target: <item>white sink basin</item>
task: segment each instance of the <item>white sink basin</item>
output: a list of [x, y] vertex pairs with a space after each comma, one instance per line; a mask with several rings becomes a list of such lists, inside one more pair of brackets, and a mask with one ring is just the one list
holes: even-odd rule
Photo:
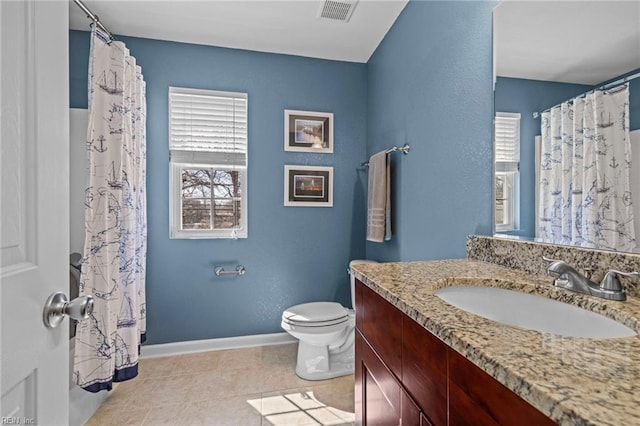
[[599, 314], [568, 304], [544, 297], [505, 289], [490, 287], [464, 286], [453, 286], [436, 290], [435, 295], [451, 305], [466, 311], [497, 322], [513, 326], [569, 337], [608, 338], [629, 337], [637, 334], [634, 330], [620, 323]]

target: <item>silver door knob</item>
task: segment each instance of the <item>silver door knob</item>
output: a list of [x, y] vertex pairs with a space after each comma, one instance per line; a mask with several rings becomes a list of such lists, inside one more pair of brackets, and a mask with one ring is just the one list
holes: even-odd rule
[[57, 327], [62, 321], [67, 314], [73, 320], [81, 321], [88, 318], [93, 311], [94, 305], [94, 301], [92, 296], [86, 296], [78, 297], [68, 302], [67, 296], [62, 292], [56, 292], [49, 296], [45, 304], [43, 312], [43, 321], [46, 327], [51, 328]]

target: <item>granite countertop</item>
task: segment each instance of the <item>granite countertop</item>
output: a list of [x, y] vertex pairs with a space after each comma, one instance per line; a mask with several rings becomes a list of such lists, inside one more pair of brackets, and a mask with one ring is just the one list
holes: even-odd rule
[[626, 338], [598, 339], [564, 337], [500, 324], [453, 307], [433, 294], [437, 289], [454, 285], [478, 285], [499, 287], [546, 296], [579, 306], [604, 315], [623, 323], [636, 331], [640, 331], [640, 298], [630, 297], [624, 302], [609, 301], [554, 288], [552, 277], [532, 274], [480, 261], [459, 259], [437, 261], [359, 264], [353, 266], [354, 276], [490, 375], [559, 424], [566, 425], [615, 425], [630, 424], [640, 419], [640, 335]]

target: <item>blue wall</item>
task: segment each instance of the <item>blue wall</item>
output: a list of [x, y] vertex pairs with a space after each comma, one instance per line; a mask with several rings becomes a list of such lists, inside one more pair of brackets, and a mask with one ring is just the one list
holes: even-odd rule
[[[594, 86], [522, 79], [498, 77], [495, 89], [495, 112], [521, 112], [521, 150], [520, 173], [520, 229], [509, 234], [531, 237], [535, 236], [535, 153], [534, 139], [536, 135], [540, 135], [540, 118], [534, 119], [531, 113], [543, 111], [566, 100], [591, 90]], [[630, 130], [640, 129], [640, 80], [630, 81]]]
[[[126, 43], [142, 68], [147, 84], [147, 147], [148, 241], [147, 284], [148, 343], [159, 343], [280, 332], [281, 311], [294, 304], [322, 300], [335, 300], [350, 306], [349, 282], [346, 268], [350, 259], [363, 258], [365, 254], [365, 202], [366, 174], [356, 169], [365, 158], [367, 65], [126, 37], [117, 37]], [[249, 238], [238, 240], [169, 240], [169, 155], [167, 135], [168, 89], [170, 85], [249, 93], [249, 167], [248, 174]], [[283, 208], [283, 169], [285, 164], [329, 165], [334, 167], [334, 208]], [[285, 153], [283, 149], [284, 108], [335, 113], [334, 154]], [[70, 31], [70, 107], [86, 108], [87, 66], [89, 50], [89, 32]], [[217, 278], [212, 274], [215, 264], [232, 270], [239, 262], [247, 268], [247, 275], [236, 278]]]
[[[366, 65], [125, 37], [121, 37], [142, 66], [147, 84], [148, 122], [148, 180], [149, 240], [147, 290], [149, 343], [158, 343], [279, 332], [281, 310], [296, 303], [331, 299], [348, 304], [348, 278], [344, 271], [350, 259], [365, 257], [383, 261], [450, 258], [464, 258], [466, 235], [492, 233], [492, 122], [493, 112], [491, 27], [493, 2], [413, 1], [408, 4]], [[249, 96], [249, 238], [245, 240], [169, 240], [168, 205], [167, 89], [169, 85], [246, 92]], [[394, 239], [381, 244], [365, 242], [366, 171], [357, 167], [368, 156], [391, 145], [411, 144], [410, 155], [392, 154]], [[335, 112], [335, 152], [332, 156], [283, 152], [283, 112], [285, 108]], [[283, 166], [287, 164], [331, 165], [335, 167], [334, 208], [283, 208]], [[71, 107], [86, 107], [86, 81], [89, 33], [72, 31], [70, 35]], [[217, 263], [232, 269], [239, 262], [249, 270], [243, 278], [214, 278], [212, 269]]]
[[410, 1], [369, 61], [367, 151], [368, 155], [392, 145], [411, 144], [410, 155], [396, 154], [392, 155], [393, 177], [393, 240], [383, 243], [367, 243], [367, 258], [386, 261], [466, 257], [465, 242], [468, 234], [492, 234], [492, 144], [493, 91], [492, 84], [492, 16], [493, 2]]

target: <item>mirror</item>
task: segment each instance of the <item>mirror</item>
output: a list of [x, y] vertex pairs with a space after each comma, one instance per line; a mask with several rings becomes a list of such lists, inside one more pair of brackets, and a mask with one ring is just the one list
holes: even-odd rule
[[[494, 8], [494, 104], [496, 113], [520, 114], [520, 153], [519, 164], [506, 166], [500, 162], [496, 162], [496, 197], [500, 206], [496, 212], [496, 219], [501, 221], [494, 228], [498, 235], [507, 235], [527, 239], [535, 239], [536, 217], [536, 152], [535, 136], [540, 135], [541, 118], [534, 115], [595, 88], [640, 73], [640, 1], [528, 1], [504, 0]], [[640, 248], [640, 77], [630, 81], [630, 121], [632, 152], [632, 180], [638, 188], [633, 193], [636, 239]], [[513, 217], [511, 225], [507, 217]]]

